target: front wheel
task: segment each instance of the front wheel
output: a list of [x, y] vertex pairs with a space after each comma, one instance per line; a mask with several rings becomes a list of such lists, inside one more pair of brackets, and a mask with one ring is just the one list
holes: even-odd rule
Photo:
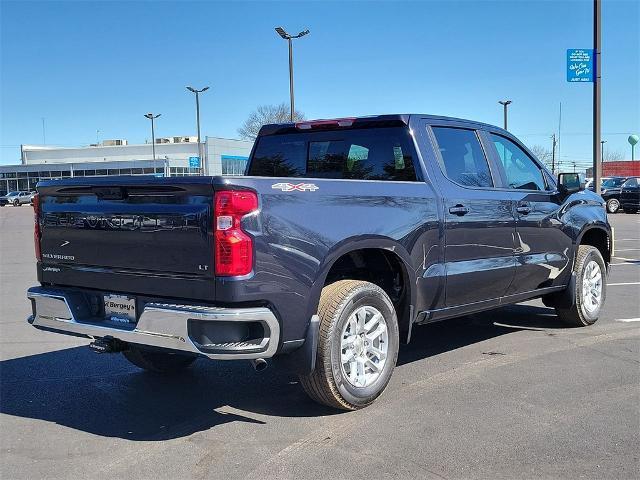
[[618, 211], [620, 207], [620, 203], [618, 199], [614, 198], [611, 198], [613, 199], [609, 199], [606, 203], [606, 206], [608, 213], [614, 214]]
[[20, 204], [19, 200], [14, 200], [13, 205], [15, 207], [21, 206], [20, 205]]
[[594, 324], [598, 319], [601, 309], [604, 304], [606, 296], [606, 265], [599, 250], [589, 245], [579, 245], [573, 270], [576, 276], [575, 289], [575, 300], [574, 305], [568, 308], [556, 307], [556, 311], [561, 320], [573, 326], [586, 326]]
[[157, 373], [164, 373], [166, 374], [175, 373], [188, 367], [196, 360], [196, 356], [191, 356], [165, 352], [146, 350], [129, 345], [129, 349], [122, 352], [125, 358], [134, 365], [142, 369]]
[[341, 280], [325, 287], [322, 292], [318, 310], [320, 321], [319, 341], [315, 369], [311, 374], [300, 377], [300, 381], [307, 394], [318, 403], [342, 410], [356, 410], [370, 405], [386, 388], [396, 364], [399, 346], [399, 333], [395, 309], [387, 294], [375, 284], [358, 280]]

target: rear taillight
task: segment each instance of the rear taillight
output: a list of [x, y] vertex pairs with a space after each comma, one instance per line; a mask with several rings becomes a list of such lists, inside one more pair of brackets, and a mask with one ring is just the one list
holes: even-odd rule
[[249, 191], [216, 191], [215, 196], [214, 214], [215, 242], [215, 275], [220, 276], [237, 276], [249, 274], [253, 268], [253, 238], [241, 229], [241, 224], [242, 217], [258, 209], [258, 201], [256, 193]]
[[35, 254], [37, 261], [42, 261], [41, 248], [41, 241], [40, 218], [40, 198], [38, 193], [33, 198], [32, 203], [34, 211], [34, 236]]

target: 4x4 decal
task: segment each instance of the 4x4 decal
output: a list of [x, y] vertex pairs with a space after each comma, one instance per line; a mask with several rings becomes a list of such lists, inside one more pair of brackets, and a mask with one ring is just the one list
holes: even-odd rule
[[311, 183], [301, 183], [297, 184], [287, 183], [278, 183], [272, 185], [272, 189], [278, 189], [284, 192], [299, 191], [310, 191], [314, 192], [320, 188], [316, 185]]

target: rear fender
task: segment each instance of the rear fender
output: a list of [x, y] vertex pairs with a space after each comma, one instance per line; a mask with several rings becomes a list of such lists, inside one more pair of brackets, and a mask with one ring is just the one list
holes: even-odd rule
[[[319, 272], [311, 288], [306, 319], [310, 318], [317, 313], [320, 296], [330, 270], [338, 259], [351, 252], [363, 249], [378, 249], [385, 250], [397, 256], [400, 260], [403, 267], [404, 283], [408, 290], [409, 299], [408, 304], [408, 310], [413, 312], [416, 301], [416, 284], [413, 274], [414, 270], [409, 253], [397, 242], [387, 237], [371, 236], [364, 238], [361, 236], [356, 238], [348, 238], [337, 244], [329, 251], [320, 267]], [[399, 323], [404, 312], [397, 312]], [[409, 328], [414, 319], [410, 317]]]

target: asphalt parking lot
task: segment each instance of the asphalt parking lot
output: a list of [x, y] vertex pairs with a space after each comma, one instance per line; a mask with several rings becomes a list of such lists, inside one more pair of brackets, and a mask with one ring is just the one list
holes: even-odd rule
[[539, 300], [495, 311], [416, 328], [411, 344], [401, 349], [398, 366], [386, 393], [372, 407], [353, 413], [335, 413], [308, 400], [295, 378], [274, 367], [256, 374], [247, 362], [233, 363], [198, 361], [191, 370], [177, 377], [163, 378], [139, 371], [119, 355], [98, 355], [86, 348], [88, 341], [35, 330], [24, 321], [30, 311], [24, 290], [36, 282], [33, 256], [31, 207], [0, 207], [0, 478], [30, 478], [240, 478], [244, 479], [463, 478], [589, 478], [632, 479], [640, 476], [640, 215], [619, 214], [610, 216], [616, 232], [616, 256], [610, 271], [608, 296], [604, 312], [596, 326], [580, 329], [564, 328]]

